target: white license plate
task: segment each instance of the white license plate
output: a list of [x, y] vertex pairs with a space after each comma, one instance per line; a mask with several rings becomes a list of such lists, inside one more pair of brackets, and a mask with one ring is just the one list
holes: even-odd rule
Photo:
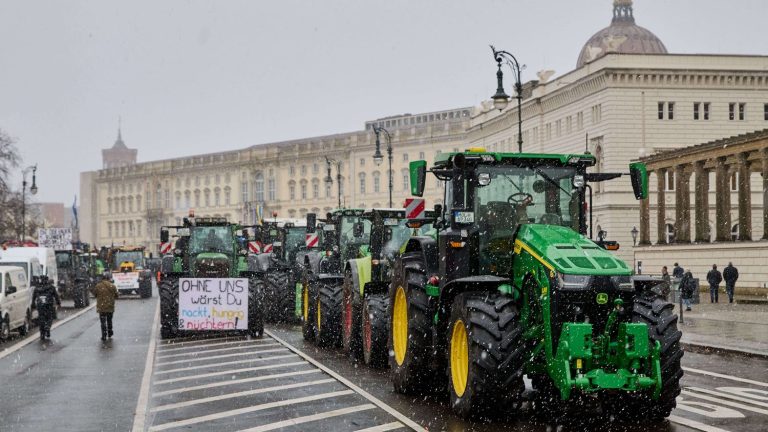
[[454, 214], [454, 221], [457, 223], [467, 224], [471, 224], [474, 223], [474, 213], [472, 212], [467, 212], [455, 211]]

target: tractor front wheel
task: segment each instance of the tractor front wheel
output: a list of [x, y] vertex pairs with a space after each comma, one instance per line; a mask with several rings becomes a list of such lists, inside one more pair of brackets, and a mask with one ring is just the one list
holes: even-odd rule
[[342, 307], [342, 341], [343, 351], [349, 355], [354, 360], [358, 359], [362, 356], [361, 349], [360, 316], [359, 294], [357, 294], [351, 271], [346, 270], [343, 286]]
[[264, 296], [265, 283], [260, 279], [252, 278], [249, 283], [249, 287], [248, 330], [248, 336], [260, 338], [263, 336], [265, 315]]
[[163, 279], [159, 287], [160, 307], [161, 339], [167, 339], [175, 337], [178, 331], [178, 309], [179, 287], [177, 278], [168, 277]]
[[387, 344], [388, 329], [389, 303], [385, 294], [372, 294], [366, 296], [363, 303], [362, 316], [362, 337], [363, 357], [366, 365], [373, 367], [380, 368], [386, 366], [388, 357]]
[[332, 285], [325, 283], [321, 283], [318, 292], [318, 297], [316, 303], [316, 342], [318, 346], [327, 347], [340, 345], [341, 339], [342, 295], [342, 287]]

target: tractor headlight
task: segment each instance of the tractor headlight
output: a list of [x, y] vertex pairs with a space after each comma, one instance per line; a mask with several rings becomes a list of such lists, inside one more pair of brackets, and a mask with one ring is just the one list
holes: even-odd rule
[[568, 290], [569, 289], [576, 290], [583, 289], [587, 289], [590, 285], [591, 280], [591, 276], [587, 275], [578, 275], [558, 274], [558, 284], [559, 288]]
[[572, 182], [574, 187], [579, 189], [584, 187], [585, 185], [585, 179], [583, 175], [575, 175]]
[[633, 291], [634, 287], [631, 276], [613, 276], [610, 278], [612, 283], [616, 289], [627, 291]]

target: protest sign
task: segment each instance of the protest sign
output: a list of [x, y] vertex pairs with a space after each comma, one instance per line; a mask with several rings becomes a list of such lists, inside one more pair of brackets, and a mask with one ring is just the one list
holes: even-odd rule
[[42, 247], [48, 247], [57, 250], [72, 250], [72, 228], [40, 228], [38, 231], [38, 244]]
[[123, 273], [113, 272], [112, 275], [113, 282], [118, 290], [137, 289], [139, 288], [139, 272], [129, 272]]
[[179, 283], [179, 330], [248, 330], [248, 279], [244, 278], [180, 278]]

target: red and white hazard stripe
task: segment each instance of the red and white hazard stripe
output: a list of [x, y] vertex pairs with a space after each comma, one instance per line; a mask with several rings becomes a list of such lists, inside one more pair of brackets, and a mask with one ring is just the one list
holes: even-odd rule
[[160, 247], [159, 248], [160, 254], [167, 254], [171, 252], [172, 247], [172, 243], [168, 242], [163, 242], [165, 243], [160, 243]]
[[312, 248], [317, 246], [319, 241], [319, 237], [317, 233], [307, 233], [306, 236], [305, 240], [305, 244], [307, 248]]
[[406, 218], [409, 219], [421, 219], [425, 217], [425, 200], [420, 198], [408, 198], [405, 200]]
[[248, 248], [251, 253], [257, 254], [261, 253], [261, 243], [257, 241], [249, 241], [248, 244]]
[[271, 253], [273, 250], [273, 244], [264, 244], [262, 249], [263, 253]]

